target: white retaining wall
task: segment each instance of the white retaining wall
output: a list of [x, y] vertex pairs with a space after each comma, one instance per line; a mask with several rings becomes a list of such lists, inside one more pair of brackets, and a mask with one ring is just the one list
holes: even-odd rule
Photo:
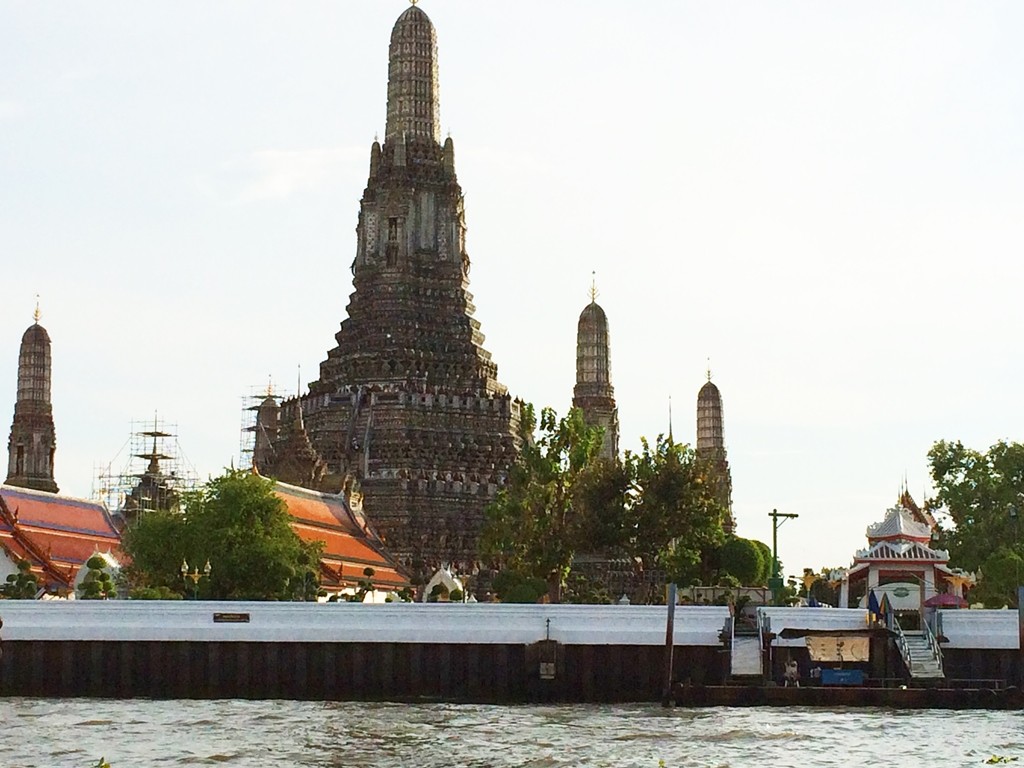
[[1018, 612], [1014, 610], [998, 610], [956, 609], [958, 610], [940, 610], [942, 634], [949, 641], [941, 643], [941, 648], [988, 649], [1019, 649], [1019, 625]]
[[[664, 645], [667, 613], [666, 606], [629, 606], [474, 604], [391, 604], [171, 601], [0, 601], [1, 638], [5, 640], [245, 641], [254, 642], [367, 642], [478, 644], [529, 644], [548, 638], [570, 645]], [[681, 646], [720, 646], [719, 634], [730, 614], [725, 606], [678, 606], [675, 613], [674, 642]], [[248, 614], [249, 623], [214, 623], [216, 614]]]

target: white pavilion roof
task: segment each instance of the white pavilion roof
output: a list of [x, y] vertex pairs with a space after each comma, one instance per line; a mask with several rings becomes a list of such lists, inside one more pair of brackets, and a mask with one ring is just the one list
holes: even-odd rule
[[877, 539], [897, 537], [901, 538], [931, 540], [931, 529], [927, 524], [917, 521], [911, 511], [901, 506], [896, 506], [887, 511], [885, 519], [878, 523], [868, 526], [866, 533], [870, 542]]
[[920, 542], [914, 541], [903, 541], [883, 540], [877, 542], [867, 549], [858, 551], [855, 556], [855, 561], [891, 560], [920, 561], [943, 564], [949, 561], [949, 555], [947, 551], [933, 549]]

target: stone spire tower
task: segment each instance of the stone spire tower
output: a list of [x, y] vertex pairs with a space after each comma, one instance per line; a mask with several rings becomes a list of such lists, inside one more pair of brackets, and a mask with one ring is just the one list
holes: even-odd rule
[[35, 322], [24, 333], [20, 347], [17, 392], [17, 398], [9, 441], [9, 466], [5, 484], [58, 493], [58, 487], [54, 479], [55, 434], [51, 402], [51, 342], [47, 332], [39, 323], [40, 313], [37, 305], [34, 316]]
[[440, 143], [440, 120], [436, 31], [426, 14], [413, 5], [400, 16], [392, 31], [389, 50], [388, 92], [385, 143], [410, 138], [427, 139], [433, 144]]
[[707, 373], [707, 381], [698, 392], [697, 407], [697, 454], [711, 464], [716, 497], [728, 513], [723, 521], [723, 528], [730, 534], [734, 529], [734, 521], [732, 515], [732, 480], [724, 440], [724, 425], [722, 399], [718, 388], [711, 380], [710, 368]]
[[[344, 320], [308, 394], [281, 403], [281, 424], [296, 424], [299, 409], [314, 452], [326, 467], [316, 489], [361, 493], [364, 512], [394, 554], [421, 573], [450, 561], [456, 568], [468, 568], [475, 559], [484, 510], [503, 483], [518, 448], [519, 408], [497, 378], [497, 367], [486, 350], [469, 289], [470, 258], [467, 251], [463, 193], [456, 177], [454, 145], [450, 137], [440, 144], [436, 32], [425, 12], [413, 5], [400, 15], [391, 32], [386, 132], [383, 144], [375, 140], [370, 151], [369, 178], [360, 203], [351, 295]], [[287, 466], [284, 428], [273, 445], [276, 466]], [[282, 481], [300, 483], [304, 478], [281, 476]]]
[[596, 303], [597, 292], [596, 286], [591, 286], [591, 302], [582, 311], [578, 322], [576, 368], [577, 373], [573, 396], [573, 407], [581, 409], [586, 423], [604, 428], [604, 437], [600, 456], [613, 461], [618, 457], [619, 439], [619, 426], [617, 409], [611, 377], [610, 339], [607, 317], [602, 307]]

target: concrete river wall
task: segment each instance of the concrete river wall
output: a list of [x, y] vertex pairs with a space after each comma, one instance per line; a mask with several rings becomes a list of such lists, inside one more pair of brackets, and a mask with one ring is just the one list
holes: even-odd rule
[[[1, 605], [3, 655], [0, 659], [0, 695], [186, 698], [393, 699], [431, 698], [474, 701], [657, 701], [661, 696], [667, 609], [656, 606], [607, 606], [460, 604], [354, 604], [116, 601], [4, 601]], [[676, 678], [720, 685], [728, 676], [728, 658], [719, 636], [729, 617], [727, 607], [679, 607], [674, 632]]]

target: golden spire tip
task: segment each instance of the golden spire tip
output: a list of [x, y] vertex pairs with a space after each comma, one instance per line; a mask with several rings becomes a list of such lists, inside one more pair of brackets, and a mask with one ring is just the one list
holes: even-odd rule
[[592, 272], [592, 283], [589, 291], [589, 295], [591, 299], [592, 303], [595, 302], [598, 295], [598, 291], [596, 287], [596, 272]]
[[37, 293], [36, 298], [36, 304], [33, 316], [35, 323], [38, 324], [41, 318], [41, 314], [39, 296]]

